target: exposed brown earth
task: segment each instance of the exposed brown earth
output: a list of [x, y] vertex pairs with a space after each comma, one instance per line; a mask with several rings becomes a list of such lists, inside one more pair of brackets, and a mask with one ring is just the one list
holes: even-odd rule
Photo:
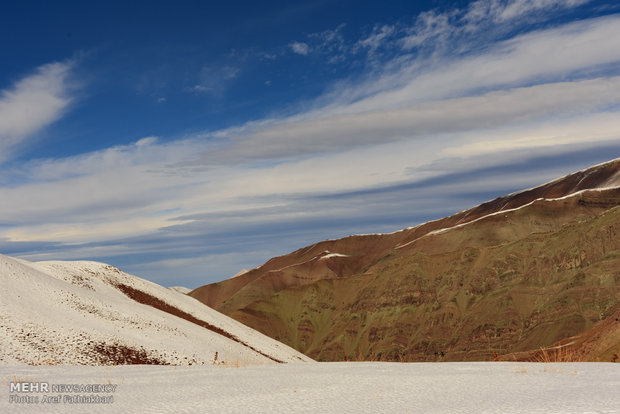
[[190, 295], [234, 318], [319, 360], [405, 360], [410, 361], [516, 359], [536, 359], [536, 353], [573, 337], [581, 338], [572, 344], [572, 355], [587, 360], [611, 360], [620, 350], [620, 333], [613, 317], [620, 309], [620, 188], [620, 159], [570, 175], [539, 187], [499, 198], [455, 215], [391, 234], [360, 236], [324, 241], [271, 260], [262, 266], [235, 278], [196, 289]]
[[[155, 308], [183, 319], [195, 324], [210, 331], [239, 343], [268, 358], [277, 363], [284, 363], [282, 361], [270, 356], [240, 340], [240, 339], [226, 331], [193, 316], [147, 293], [124, 284], [115, 284], [115, 287], [122, 291], [126, 296], [138, 302]], [[135, 355], [138, 360], [141, 354], [137, 352], [132, 353], [124, 351], [121, 356], [125, 357], [129, 356], [132, 357]], [[131, 361], [131, 358], [124, 358]], [[100, 347], [96, 349], [99, 350], [99, 348], [106, 350]], [[145, 363], [143, 362], [134, 362], [137, 363]]]
[[96, 353], [99, 364], [104, 365], [170, 365], [162, 360], [151, 355], [144, 349], [136, 349], [115, 343], [114, 344], [98, 343], [93, 346], [94, 353]]
[[618, 362], [619, 358], [618, 342], [620, 344], [620, 308], [616, 312], [592, 328], [585, 331], [575, 336], [566, 338], [548, 347], [532, 350], [501, 355], [495, 354], [495, 360], [508, 361], [554, 362], [596, 361], [599, 362]]

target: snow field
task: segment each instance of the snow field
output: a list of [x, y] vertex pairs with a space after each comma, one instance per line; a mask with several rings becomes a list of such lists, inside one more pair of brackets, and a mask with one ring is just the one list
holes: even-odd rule
[[[485, 363], [380, 363], [374, 362], [348, 363], [286, 364], [236, 368], [216, 366], [167, 367], [159, 366], [71, 367], [0, 367], [0, 412], [23, 413], [65, 413], [80, 412], [103, 413], [396, 413], [594, 413], [608, 414], [620, 412], [620, 364], [604, 363], [558, 363], [554, 364], [489, 362]], [[16, 405], [8, 403], [8, 383], [15, 378], [30, 381], [45, 381], [49, 383], [94, 383], [117, 384], [113, 403], [81, 405], [57, 404]]]

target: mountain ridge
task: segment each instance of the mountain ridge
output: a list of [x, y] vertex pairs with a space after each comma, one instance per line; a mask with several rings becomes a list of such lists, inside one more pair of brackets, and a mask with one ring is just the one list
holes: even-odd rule
[[[414, 260], [436, 261], [436, 257], [458, 251], [464, 254], [473, 249], [482, 251], [522, 240], [537, 234], [547, 234], [547, 238], [566, 237], [565, 243], [573, 245], [572, 237], [559, 233], [563, 227], [572, 223], [584, 223], [620, 205], [620, 159], [615, 159], [565, 176], [539, 186], [500, 197], [454, 215], [388, 234], [350, 236], [340, 239], [322, 241], [268, 261], [263, 265], [235, 278], [201, 287], [188, 294], [239, 320], [314, 357], [336, 360], [358, 357], [344, 350], [343, 339], [335, 340], [340, 330], [363, 331], [370, 344], [368, 329], [343, 322], [337, 329], [325, 312], [319, 312], [321, 320], [302, 317], [304, 310], [297, 309], [299, 320], [284, 322], [287, 317], [274, 307], [283, 296], [292, 297], [327, 283], [332, 285], [324, 294], [345, 303], [340, 299], [348, 294], [334, 292], [347, 288], [339, 285], [362, 283], [358, 279], [380, 274], [387, 281], [390, 277], [381, 263], [409, 267]], [[393, 360], [404, 356], [393, 352], [395, 348], [390, 344], [388, 355], [357, 350], [362, 358], [384, 358]], [[472, 276], [475, 269], [464, 263], [459, 272]], [[339, 304], [321, 303], [325, 307], [335, 307], [344, 314], [350, 314], [350, 310], [338, 308]], [[457, 308], [465, 302], [465, 298], [456, 299], [456, 295], [451, 300]], [[305, 304], [312, 308], [320, 300], [316, 297]], [[299, 340], [303, 331], [313, 332], [303, 341]], [[535, 347], [551, 345], [546, 338]], [[412, 345], [406, 335], [398, 341]], [[607, 300], [620, 301], [614, 292]], [[606, 240], [610, 247], [616, 248], [615, 240]], [[329, 352], [329, 346], [340, 347], [339, 351]], [[495, 349], [506, 353], [513, 352], [503, 344], [505, 349]], [[415, 352], [405, 351], [405, 357], [412, 357]], [[316, 343], [317, 334], [323, 337], [322, 342]], [[562, 333], [553, 336], [552, 340], [561, 339]], [[448, 303], [441, 303], [442, 309], [451, 307]], [[395, 320], [389, 319], [385, 322], [392, 325]], [[377, 292], [383, 292], [384, 287], [377, 287]], [[432, 269], [425, 269], [427, 273], [434, 274]], [[462, 261], [459, 256], [450, 260]], [[613, 229], [616, 223], [607, 223]], [[530, 260], [520, 254], [521, 260]], [[598, 261], [603, 259], [596, 252]], [[402, 295], [408, 297], [405, 288]], [[417, 360], [422, 357], [418, 351]]]
[[[228, 280], [201, 286], [191, 291], [189, 295], [201, 300], [209, 306], [219, 308], [223, 302], [248, 283], [257, 278], [265, 271], [274, 271], [281, 270], [296, 263], [302, 263], [312, 260], [315, 256], [309, 257], [306, 253], [318, 246], [332, 246], [344, 240], [384, 237], [387, 246], [383, 248], [381, 253], [388, 251], [391, 247], [406, 244], [433, 231], [441, 230], [472, 221], [493, 213], [522, 206], [541, 198], [560, 198], [586, 189], [609, 188], [620, 185], [620, 158], [572, 173], [539, 186], [515, 192], [483, 203], [475, 207], [461, 211], [450, 216], [430, 221], [411, 227], [391, 233], [346, 236], [340, 239], [325, 240], [297, 250], [287, 255], [279, 256], [271, 259], [264, 264], [247, 272]], [[292, 256], [299, 258], [298, 262], [292, 262], [285, 260]], [[351, 272], [345, 272], [340, 276], [347, 276]], [[216, 288], [219, 292], [210, 292]], [[544, 193], [548, 197], [541, 197]], [[359, 270], [357, 267], [351, 271]]]

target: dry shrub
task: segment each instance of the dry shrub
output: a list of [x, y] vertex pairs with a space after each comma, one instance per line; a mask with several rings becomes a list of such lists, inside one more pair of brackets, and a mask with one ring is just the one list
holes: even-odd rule
[[557, 346], [559, 347], [547, 348], [542, 348], [533, 355], [531, 359], [532, 362], [548, 363], [567, 362], [584, 362], [584, 357], [576, 349], [565, 346]]

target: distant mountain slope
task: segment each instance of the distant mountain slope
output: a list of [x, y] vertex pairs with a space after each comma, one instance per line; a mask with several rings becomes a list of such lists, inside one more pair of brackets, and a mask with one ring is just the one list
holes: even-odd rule
[[449, 217], [391, 234], [355, 236], [321, 242], [274, 259], [236, 278], [198, 288], [191, 295], [240, 321], [319, 359], [458, 360], [487, 359], [494, 353], [503, 354], [548, 346], [561, 339], [583, 333], [614, 313], [620, 302], [620, 248], [618, 235], [620, 215], [620, 158], [567, 176], [541, 186], [502, 197]]
[[94, 262], [47, 262], [33, 263], [0, 255], [0, 363], [109, 365], [114, 364], [177, 364], [181, 365], [221, 363], [238, 364], [258, 364], [278, 362], [309, 361], [307, 357], [207, 307], [188, 296], [125, 273], [111, 266]]
[[[298, 250], [289, 254], [271, 259], [266, 263], [239, 276], [220, 282], [206, 285], [193, 290], [190, 295], [225, 313], [229, 313], [254, 301], [266, 298], [281, 289], [308, 284], [320, 280], [332, 278], [347, 277], [360, 272], [388, 253], [397, 246], [406, 244], [433, 231], [451, 227], [469, 222], [493, 213], [523, 206], [540, 198], [550, 199], [563, 197], [587, 189], [596, 189], [620, 186], [620, 158], [569, 175], [538, 187], [504, 196], [448, 217], [389, 234], [351, 236], [336, 240], [326, 240]], [[349, 258], [333, 257], [321, 262], [313, 263], [318, 259], [333, 252], [345, 255]], [[299, 272], [295, 271], [298, 266], [305, 268]]]

